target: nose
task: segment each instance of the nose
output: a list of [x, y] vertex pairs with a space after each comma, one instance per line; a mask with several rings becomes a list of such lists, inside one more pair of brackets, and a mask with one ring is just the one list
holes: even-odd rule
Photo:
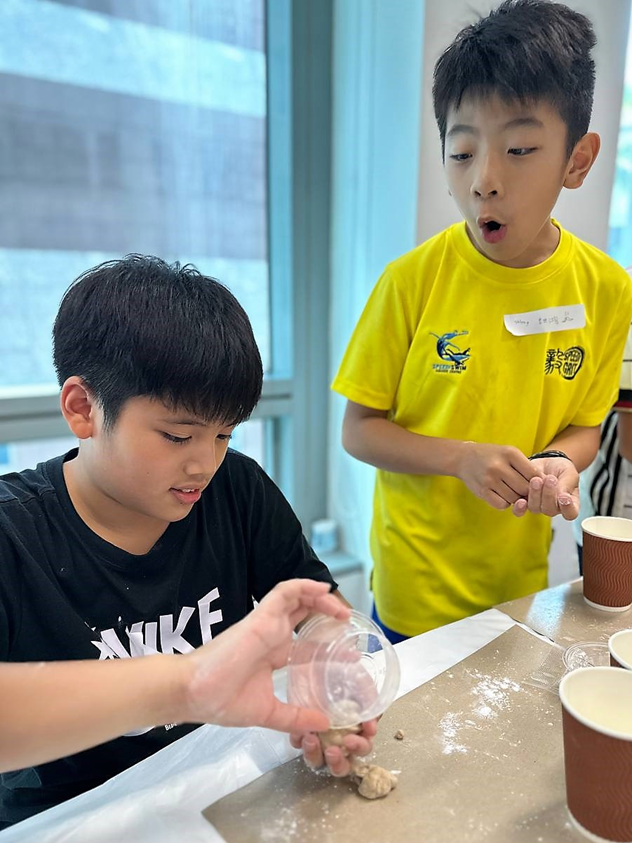
[[471, 191], [474, 196], [485, 199], [502, 194], [501, 174], [498, 164], [491, 155], [487, 155], [480, 158], [472, 182]]
[[214, 476], [221, 461], [216, 452], [216, 447], [207, 447], [198, 449], [195, 454], [190, 455], [185, 464], [184, 470], [188, 477], [206, 483]]

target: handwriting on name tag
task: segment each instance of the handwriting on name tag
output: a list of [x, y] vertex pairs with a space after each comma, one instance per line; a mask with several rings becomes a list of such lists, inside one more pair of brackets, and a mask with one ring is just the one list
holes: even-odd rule
[[504, 319], [504, 325], [509, 332], [516, 336], [521, 336], [584, 328], [586, 323], [584, 304], [575, 304], [566, 306], [558, 306], [514, 314], [505, 314]]

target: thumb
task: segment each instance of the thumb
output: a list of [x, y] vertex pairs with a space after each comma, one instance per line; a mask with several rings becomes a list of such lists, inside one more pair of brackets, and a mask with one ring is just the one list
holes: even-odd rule
[[558, 499], [563, 496], [568, 498], [578, 496], [579, 492], [578, 481], [578, 475], [574, 467], [569, 466], [569, 469], [561, 472], [557, 475], [557, 487]]
[[559, 484], [559, 488], [557, 501], [560, 512], [565, 520], [573, 520], [579, 515], [579, 488], [576, 481], [570, 484], [571, 488], [568, 488], [561, 477]]
[[579, 509], [578, 502], [571, 495], [563, 494], [558, 497], [558, 504], [561, 514], [565, 520], [570, 521], [576, 519], [579, 513]]

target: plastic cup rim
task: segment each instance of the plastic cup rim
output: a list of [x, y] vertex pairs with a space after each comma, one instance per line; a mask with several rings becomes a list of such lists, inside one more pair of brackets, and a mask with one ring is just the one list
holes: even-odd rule
[[[368, 707], [367, 712], [362, 714], [362, 720], [374, 719], [384, 713], [396, 698], [401, 682], [401, 669], [398, 656], [392, 644], [381, 629], [372, 618], [352, 608], [349, 620], [342, 621], [318, 614], [313, 617], [302, 627], [292, 645], [288, 656], [287, 667], [292, 668], [294, 664], [292, 658], [292, 651], [301, 640], [301, 634], [305, 639], [305, 632], [321, 623], [329, 621], [333, 624], [337, 624], [346, 629], [343, 639], [338, 641], [334, 639], [326, 643], [324, 649], [325, 661], [329, 661], [335, 653], [344, 643], [344, 639], [351, 638], [361, 634], [374, 634], [381, 644], [385, 659], [389, 660], [389, 651], [392, 651], [391, 670], [396, 671], [396, 680], [393, 693], [388, 695], [391, 699], [377, 703], [382, 692], [378, 694], [373, 706]], [[330, 711], [327, 706], [313, 700], [308, 702], [303, 699], [296, 699], [295, 703], [301, 705], [307, 705], [318, 709], [331, 719]], [[346, 728], [357, 724], [357, 718], [353, 722], [343, 723], [330, 722], [330, 728]], [[348, 622], [354, 618], [361, 622], [363, 628], [358, 629]], [[291, 669], [288, 676], [290, 682]]]
[[[580, 668], [571, 668], [569, 664], [568, 665], [567, 655], [572, 651], [578, 650], [583, 647], [591, 647], [595, 646], [608, 652], [608, 646], [606, 642], [602, 641], [579, 641], [568, 646], [562, 655], [562, 659], [565, 666], [566, 667], [572, 670], [576, 670]], [[596, 666], [606, 666], [604, 665], [584, 665], [581, 667]]]

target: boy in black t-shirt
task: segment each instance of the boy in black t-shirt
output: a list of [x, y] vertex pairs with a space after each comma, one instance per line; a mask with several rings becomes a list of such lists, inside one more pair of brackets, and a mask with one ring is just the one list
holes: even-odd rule
[[[301, 577], [334, 583], [327, 568], [314, 556], [286, 499], [256, 463], [227, 447], [234, 427], [249, 417], [260, 396], [263, 368], [247, 316], [228, 289], [189, 266], [169, 265], [156, 258], [133, 255], [95, 267], [79, 277], [64, 295], [54, 326], [54, 361], [61, 389], [61, 410], [80, 448], [28, 470], [0, 478], [0, 660], [13, 662], [124, 658], [152, 653], [188, 653], [239, 620], [280, 581]], [[135, 732], [64, 759], [2, 776], [0, 791], [0, 829], [99, 784], [190, 731], [193, 725], [170, 724]], [[347, 737], [350, 753], [368, 753], [376, 724], [369, 723], [360, 735]], [[323, 760], [313, 734], [301, 740], [308, 763]], [[350, 762], [339, 752], [326, 758], [334, 775], [346, 775]]]

